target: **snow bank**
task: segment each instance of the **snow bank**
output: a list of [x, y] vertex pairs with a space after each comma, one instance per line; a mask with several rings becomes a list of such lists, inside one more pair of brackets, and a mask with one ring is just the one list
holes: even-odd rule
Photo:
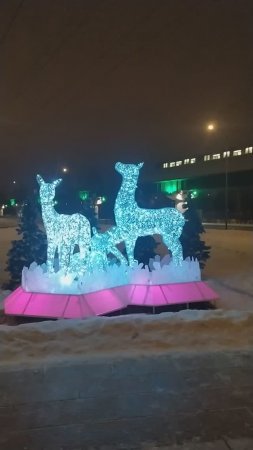
[[185, 310], [178, 313], [165, 313], [161, 315], [137, 315], [113, 317], [99, 317], [86, 320], [70, 320], [48, 321], [11, 327], [4, 325], [0, 326], [0, 365], [9, 364], [35, 363], [39, 360], [59, 361], [88, 358], [107, 357], [140, 356], [173, 352], [182, 352], [215, 351], [227, 349], [234, 349], [253, 346], [253, 314], [245, 312], [225, 312], [220, 310], [212, 311]]
[[1, 291], [0, 289], [0, 314], [3, 313], [4, 309], [4, 299], [9, 295], [11, 291]]
[[253, 311], [253, 267], [242, 273], [236, 274], [232, 276], [228, 276], [221, 278], [211, 279], [207, 279], [208, 285], [213, 288], [215, 292], [219, 293], [219, 297], [216, 303], [216, 307], [226, 310], [237, 310], [239, 311], [244, 310], [249, 311]]

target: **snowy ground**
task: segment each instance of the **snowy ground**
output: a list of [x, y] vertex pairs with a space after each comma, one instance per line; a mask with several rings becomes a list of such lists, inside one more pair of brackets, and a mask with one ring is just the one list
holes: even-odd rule
[[[241, 230], [226, 230], [208, 229], [204, 236], [206, 243], [212, 247], [211, 253], [211, 257], [208, 261], [202, 276], [220, 295], [220, 299], [217, 303], [217, 307], [224, 309], [246, 310], [253, 311], [253, 232]], [[11, 241], [16, 238], [16, 233], [15, 228], [0, 228], [0, 283], [7, 279], [8, 274], [4, 270], [7, 252], [10, 246]], [[163, 254], [164, 249], [161, 244], [159, 253]]]
[[217, 302], [217, 306], [224, 309], [248, 310], [253, 311], [253, 231], [227, 230], [208, 230], [206, 233], [206, 240], [207, 244], [212, 246], [211, 255], [203, 274], [203, 279], [206, 278], [211, 286], [220, 294], [220, 301]]
[[[206, 265], [205, 269], [202, 274], [202, 279], [207, 280], [210, 286], [214, 288], [220, 297], [216, 305], [218, 308], [227, 309], [246, 310], [253, 311], [253, 232], [242, 230], [230, 230], [208, 229], [203, 237], [207, 245], [211, 245], [211, 256]], [[163, 253], [164, 249], [161, 244], [159, 252]]]

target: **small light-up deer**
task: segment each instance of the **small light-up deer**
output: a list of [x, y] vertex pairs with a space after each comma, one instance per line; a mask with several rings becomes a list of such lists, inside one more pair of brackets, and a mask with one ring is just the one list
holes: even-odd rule
[[101, 269], [105, 269], [108, 264], [107, 255], [110, 253], [116, 257], [122, 264], [127, 264], [127, 260], [124, 256], [116, 246], [117, 244], [121, 243], [124, 239], [120, 233], [119, 227], [114, 226], [102, 233], [98, 233], [95, 227], [92, 227], [93, 235], [91, 239], [91, 246], [90, 261], [89, 263], [91, 271], [93, 265]]
[[80, 259], [85, 259], [89, 254], [91, 238], [91, 231], [90, 224], [87, 218], [80, 214], [67, 215], [57, 213], [54, 207], [55, 188], [62, 182], [61, 178], [51, 183], [46, 183], [40, 175], [37, 175], [37, 181], [40, 187], [40, 198], [42, 210], [42, 216], [47, 236], [47, 263], [49, 272], [54, 270], [54, 261], [56, 249], [58, 250], [59, 262], [59, 269], [64, 269], [66, 273], [74, 250], [74, 246], [79, 245]]
[[135, 199], [135, 193], [140, 169], [144, 163], [136, 164], [124, 164], [119, 162], [115, 164], [115, 169], [121, 174], [123, 179], [122, 184], [116, 199], [114, 210], [116, 224], [120, 231], [121, 235], [125, 237], [125, 243], [129, 264], [133, 266], [134, 260], [134, 249], [137, 237], [157, 234], [161, 235], [164, 243], [172, 253], [173, 261], [177, 264], [181, 264], [183, 260], [182, 246], [179, 240], [185, 221], [183, 214], [187, 209], [184, 205], [183, 197], [178, 199], [179, 201], [175, 208], [170, 207], [158, 209], [145, 209], [139, 207]]

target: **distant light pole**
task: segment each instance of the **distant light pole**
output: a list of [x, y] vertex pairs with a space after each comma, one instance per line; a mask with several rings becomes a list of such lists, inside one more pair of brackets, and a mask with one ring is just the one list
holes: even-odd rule
[[225, 160], [225, 228], [227, 231], [228, 227], [228, 157], [226, 153]]
[[[229, 153], [226, 152], [224, 156], [225, 162], [225, 184], [224, 189], [225, 187], [224, 197], [224, 201], [225, 205], [224, 206], [225, 209], [224, 214], [225, 228], [227, 231], [228, 227], [228, 159]], [[216, 123], [212, 122], [209, 122], [206, 126], [206, 128], [207, 132], [211, 134], [212, 133], [216, 131], [217, 127]]]
[[68, 168], [67, 167], [63, 167], [62, 170], [63, 173], [67, 173], [68, 172]]

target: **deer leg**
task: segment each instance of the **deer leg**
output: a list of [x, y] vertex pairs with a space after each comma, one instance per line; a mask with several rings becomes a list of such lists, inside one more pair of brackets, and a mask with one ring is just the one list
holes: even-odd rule
[[91, 243], [91, 239], [90, 232], [87, 232], [79, 241], [79, 246], [80, 258], [82, 259], [86, 259], [89, 253]]
[[114, 247], [109, 247], [108, 250], [111, 254], [112, 253], [122, 264], [126, 264], [127, 262], [126, 258], [124, 256], [116, 246], [112, 246]]
[[91, 248], [90, 250], [90, 241], [88, 245], [88, 242], [87, 245], [79, 245], [80, 259], [85, 260], [88, 258]]
[[71, 246], [62, 245], [61, 251], [60, 253], [59, 264], [59, 268], [61, 271], [63, 268], [66, 273], [69, 266], [70, 262]]
[[54, 271], [54, 262], [55, 252], [56, 250], [55, 245], [53, 241], [48, 241], [47, 252], [47, 265], [49, 273]]
[[127, 253], [129, 266], [131, 267], [133, 266], [135, 262], [134, 255], [134, 251], [136, 240], [137, 239], [129, 239], [125, 241], [126, 251]]

